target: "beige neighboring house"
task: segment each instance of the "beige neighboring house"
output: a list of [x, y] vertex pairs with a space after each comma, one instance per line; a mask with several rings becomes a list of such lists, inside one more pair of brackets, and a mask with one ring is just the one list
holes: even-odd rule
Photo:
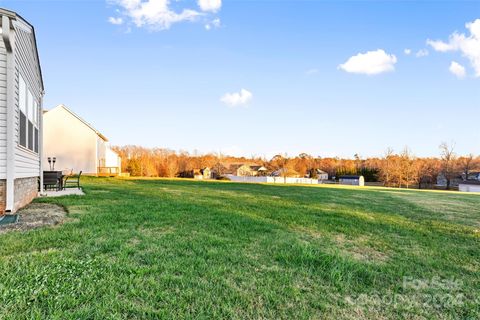
[[251, 171], [254, 173], [254, 176], [265, 176], [267, 174], [268, 170], [266, 167], [259, 165], [253, 165], [249, 166]]
[[108, 140], [105, 136], [76, 114], [69, 109], [63, 104], [43, 113], [43, 166], [44, 170], [50, 170], [50, 165], [47, 158], [56, 159], [55, 166], [55, 170], [73, 171], [75, 173], [82, 171], [82, 174], [102, 176], [115, 176], [121, 173], [121, 158], [109, 146]]
[[318, 180], [323, 181], [328, 180], [328, 173], [320, 169], [316, 169], [317, 176]]
[[258, 176], [262, 175], [267, 172], [267, 168], [257, 165], [235, 164], [231, 164], [226, 173], [231, 175], [238, 176], [248, 177], [249, 176]]
[[212, 176], [211, 169], [208, 167], [206, 167], [202, 169], [197, 169], [193, 170], [193, 178], [199, 180], [207, 180], [212, 178]]

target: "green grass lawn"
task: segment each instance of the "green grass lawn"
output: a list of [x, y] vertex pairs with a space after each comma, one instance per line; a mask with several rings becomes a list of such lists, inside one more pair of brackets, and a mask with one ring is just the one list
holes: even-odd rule
[[84, 182], [86, 195], [36, 200], [64, 205], [69, 211], [69, 221], [57, 227], [0, 235], [0, 319], [120, 319], [229, 318], [309, 319], [313, 318], [382, 319], [402, 318], [409, 319], [480, 319], [480, 195], [389, 189], [258, 185], [174, 180], [130, 180], [85, 178]]

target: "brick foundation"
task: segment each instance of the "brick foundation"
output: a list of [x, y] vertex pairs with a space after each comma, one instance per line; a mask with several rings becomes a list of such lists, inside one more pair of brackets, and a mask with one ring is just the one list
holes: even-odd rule
[[[28, 204], [37, 196], [38, 192], [38, 177], [30, 177], [28, 178], [23, 178], [15, 179], [14, 184], [14, 212]], [[0, 213], [4, 213], [6, 205], [6, 180], [0, 180]]]
[[15, 202], [14, 209], [15, 211], [23, 207], [31, 202], [38, 194], [38, 177], [31, 177], [25, 178], [16, 179], [14, 183], [14, 196]]
[[0, 214], [2, 214], [5, 212], [6, 204], [6, 180], [0, 180]]

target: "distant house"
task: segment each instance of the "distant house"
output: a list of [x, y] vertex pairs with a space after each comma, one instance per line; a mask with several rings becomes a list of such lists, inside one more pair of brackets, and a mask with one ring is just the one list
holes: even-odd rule
[[178, 176], [184, 178], [191, 178], [199, 180], [203, 180], [212, 179], [212, 172], [210, 168], [206, 167], [202, 169], [185, 170], [187, 171], [180, 172]]
[[[439, 173], [437, 177], [437, 187], [446, 187], [447, 185], [447, 180], [444, 174], [443, 173]], [[450, 180], [450, 187], [458, 187], [460, 182], [464, 180], [461, 175], [459, 175], [451, 179]]]
[[267, 174], [268, 170], [266, 167], [259, 165], [254, 165], [250, 166], [251, 171], [254, 172], [254, 176], [263, 176]]
[[282, 169], [278, 169], [272, 172], [270, 176], [275, 177], [284, 177], [299, 178], [303, 178], [306, 176], [300, 174], [294, 170], [290, 169], [286, 169], [280, 168]]
[[43, 170], [50, 170], [50, 163], [48, 163], [48, 158], [52, 159], [55, 158], [55, 170], [61, 170], [77, 172], [81, 171], [85, 174], [89, 175], [112, 176], [118, 175], [121, 171], [121, 158], [109, 146], [108, 140], [105, 136], [76, 114], [63, 105], [60, 105], [43, 114], [44, 129], [44, 135]]
[[480, 181], [476, 180], [469, 180], [465, 181], [461, 181], [459, 184], [459, 191], [464, 192], [480, 192]]
[[257, 165], [235, 164], [231, 164], [227, 169], [225, 173], [225, 174], [229, 175], [240, 176], [261, 176], [266, 174], [267, 170], [267, 168]]
[[199, 180], [207, 180], [212, 178], [211, 168], [206, 167], [202, 169], [196, 169], [192, 170], [193, 172], [193, 178]]
[[320, 169], [316, 169], [317, 177], [319, 181], [329, 180], [328, 179], [328, 173]]
[[201, 179], [211, 179], [212, 177], [212, 170], [208, 167], [206, 167], [202, 169], [201, 172], [203, 178]]
[[231, 175], [240, 176], [247, 172], [249, 169], [246, 165], [242, 164], [233, 164], [225, 168], [224, 174], [227, 175]]
[[214, 179], [218, 179], [222, 177], [226, 174], [228, 170], [226, 166], [219, 162], [218, 161], [211, 169], [211, 178]]
[[465, 177], [465, 174], [462, 174], [462, 179], [465, 180], [475, 180], [480, 181], [480, 172], [470, 172], [468, 175], [468, 177]]
[[13, 213], [30, 202], [38, 193], [39, 179], [41, 179], [42, 129], [41, 113], [44, 90], [42, 75], [38, 54], [34, 27], [15, 12], [0, 9], [1, 26], [0, 31], [0, 214], [7, 212]]
[[346, 185], [363, 186], [365, 185], [364, 176], [350, 175], [339, 176], [339, 184]]

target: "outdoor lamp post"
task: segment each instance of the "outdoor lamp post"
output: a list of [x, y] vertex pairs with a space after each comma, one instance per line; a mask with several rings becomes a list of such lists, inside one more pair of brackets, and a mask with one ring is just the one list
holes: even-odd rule
[[53, 170], [54, 172], [55, 168], [56, 157], [53, 157], [52, 161], [53, 165]]
[[49, 164], [50, 171], [52, 171], [52, 167], [51, 163], [52, 161], [51, 157], [48, 157], [47, 160]]

